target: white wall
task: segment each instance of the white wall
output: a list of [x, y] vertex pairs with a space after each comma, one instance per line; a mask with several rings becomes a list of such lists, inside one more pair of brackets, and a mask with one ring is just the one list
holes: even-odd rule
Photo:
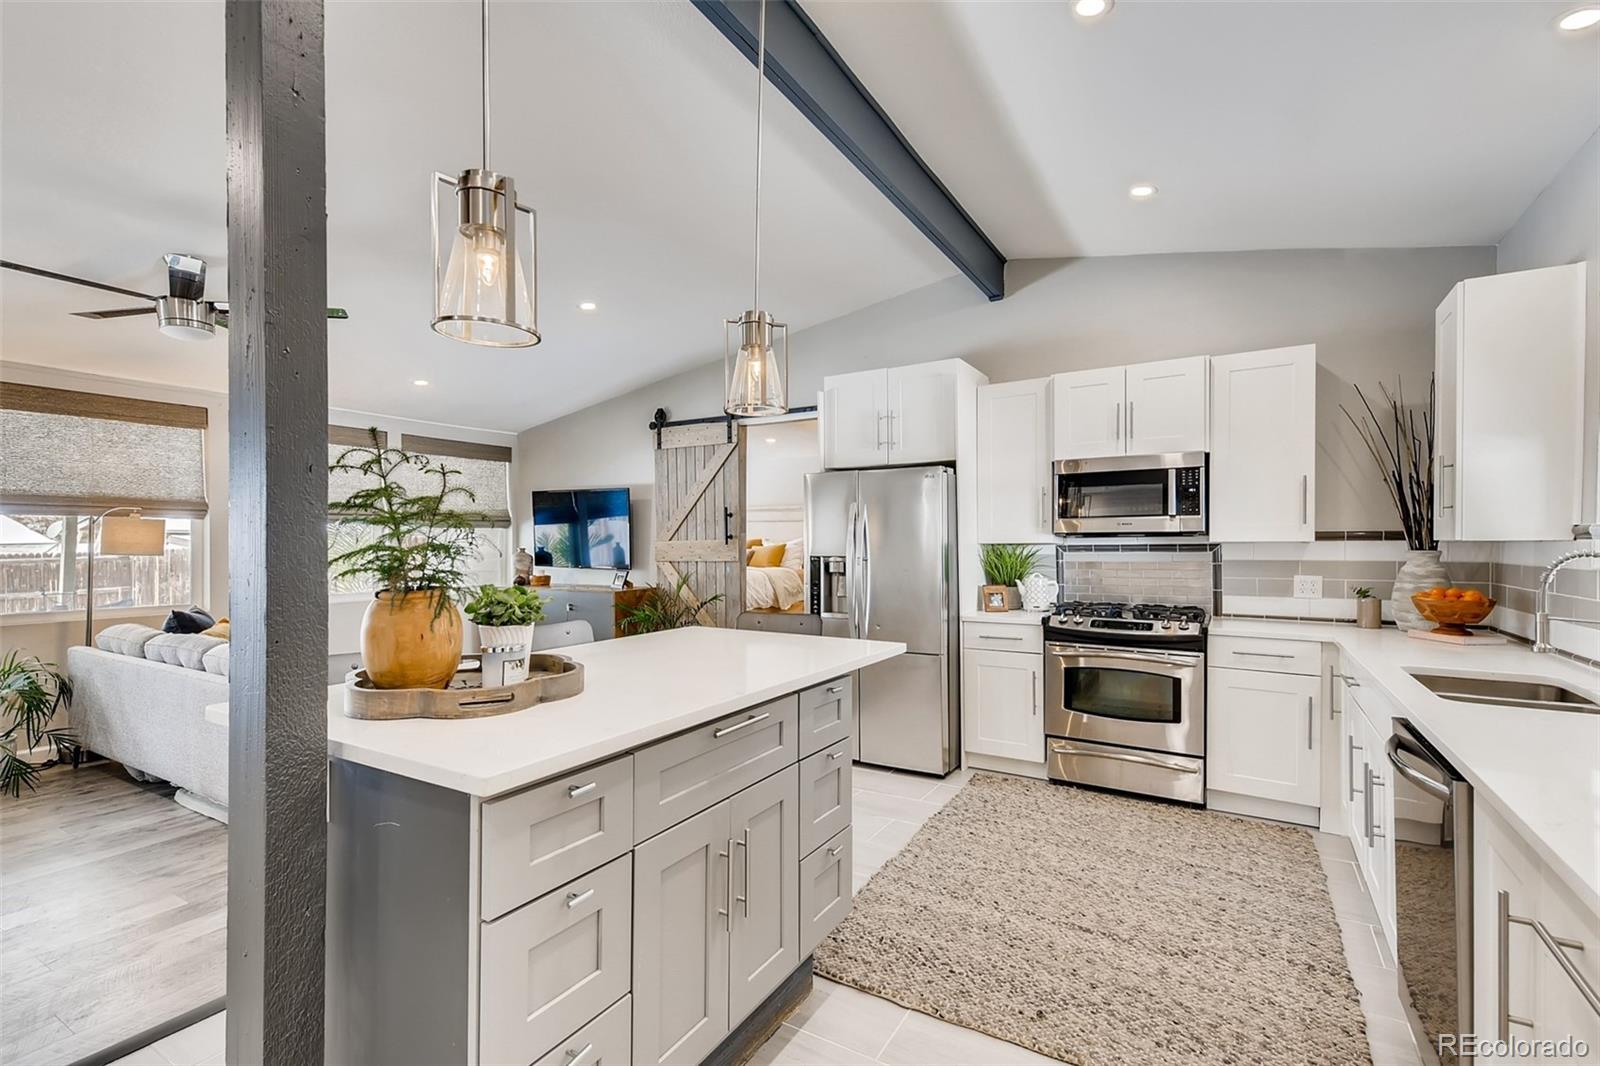
[[[0, 377], [7, 381], [202, 406], [209, 410], [205, 448], [207, 497], [211, 504], [203, 535], [203, 564], [193, 600], [220, 617], [228, 612], [228, 400], [226, 394], [140, 382], [0, 360]], [[41, 618], [31, 615], [0, 616], [0, 649], [19, 648], [53, 663], [65, 664], [67, 647], [83, 642], [83, 612], [60, 612]], [[374, 425], [389, 432], [391, 441], [398, 446], [401, 433], [410, 433], [512, 447], [517, 443], [514, 434], [397, 418], [366, 412], [330, 409], [329, 423], [359, 427]], [[329, 655], [351, 652], [359, 648], [359, 623], [366, 604], [365, 595], [334, 597], [330, 602]], [[168, 610], [102, 609], [95, 611], [96, 630], [120, 622], [137, 622], [160, 627]], [[514, 456], [512, 480], [516, 480], [516, 461]]]
[[805, 475], [823, 469], [816, 418], [801, 419], [749, 427], [744, 478], [748, 536], [786, 542], [802, 536]]
[[1600, 521], [1600, 409], [1600, 132], [1595, 132], [1536, 199], [1497, 246], [1496, 271], [1500, 273], [1581, 262], [1587, 262], [1586, 416], [1585, 423], [1585, 493], [1583, 513], [1587, 522]]
[[[1218, 354], [1309, 342], [1318, 345], [1319, 381], [1317, 512], [1320, 529], [1391, 529], [1399, 526], [1373, 470], [1338, 410], [1340, 402], [1354, 402], [1350, 386], [1403, 380], [1408, 397], [1424, 398], [1433, 360], [1433, 309], [1457, 281], [1495, 271], [1493, 247], [1428, 249], [1288, 251], [1015, 261], [1008, 266], [1006, 299], [991, 304], [959, 276], [795, 333], [792, 348], [792, 405], [812, 404], [824, 374], [961, 357], [998, 382], [1069, 370], [1199, 354]], [[521, 433], [522, 468], [513, 502], [523, 540], [531, 535], [527, 493], [534, 487], [629, 485], [635, 492], [634, 542], [640, 571], [647, 568], [653, 469], [650, 417], [662, 405], [676, 418], [704, 417], [721, 412], [721, 364], [715, 362]]]

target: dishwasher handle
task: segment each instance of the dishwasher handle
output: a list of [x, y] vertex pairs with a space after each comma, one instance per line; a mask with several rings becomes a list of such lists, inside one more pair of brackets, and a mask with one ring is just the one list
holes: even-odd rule
[[1400, 775], [1430, 795], [1447, 803], [1452, 800], [1452, 790], [1448, 780], [1440, 781], [1402, 758], [1402, 754], [1424, 761], [1430, 766], [1434, 765], [1426, 752], [1400, 732], [1394, 732], [1386, 744], [1387, 759]]

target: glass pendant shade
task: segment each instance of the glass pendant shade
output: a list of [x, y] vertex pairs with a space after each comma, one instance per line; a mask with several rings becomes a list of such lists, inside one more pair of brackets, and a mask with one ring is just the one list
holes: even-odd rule
[[[489, 171], [473, 168], [454, 181], [442, 174], [434, 174], [434, 244], [435, 306], [432, 327], [439, 334], [473, 344], [496, 347], [529, 347], [541, 341], [537, 323], [536, 214], [516, 202], [512, 179]], [[456, 224], [441, 229], [441, 220], [453, 217]], [[453, 191], [455, 203], [448, 203], [443, 191]]]
[[787, 396], [788, 362], [786, 324], [776, 322], [765, 312], [753, 310], [736, 319], [725, 320], [727, 339], [725, 358], [725, 413], [736, 416], [768, 416], [786, 413], [788, 409]]

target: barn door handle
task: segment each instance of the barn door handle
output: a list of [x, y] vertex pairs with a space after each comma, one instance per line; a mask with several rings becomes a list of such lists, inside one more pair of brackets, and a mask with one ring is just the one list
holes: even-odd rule
[[724, 544], [732, 542], [733, 534], [731, 528], [731, 520], [733, 516], [732, 510], [725, 507], [723, 512], [724, 526]]

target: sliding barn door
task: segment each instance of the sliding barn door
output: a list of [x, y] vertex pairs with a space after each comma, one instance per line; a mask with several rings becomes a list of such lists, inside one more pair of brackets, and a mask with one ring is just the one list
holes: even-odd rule
[[700, 624], [733, 627], [742, 608], [745, 530], [742, 427], [733, 427], [731, 442], [726, 423], [663, 427], [656, 453], [656, 539], [654, 550], [658, 586], [671, 589], [682, 575], [688, 579], [688, 593], [697, 607], [715, 596], [722, 597], [699, 611]]

